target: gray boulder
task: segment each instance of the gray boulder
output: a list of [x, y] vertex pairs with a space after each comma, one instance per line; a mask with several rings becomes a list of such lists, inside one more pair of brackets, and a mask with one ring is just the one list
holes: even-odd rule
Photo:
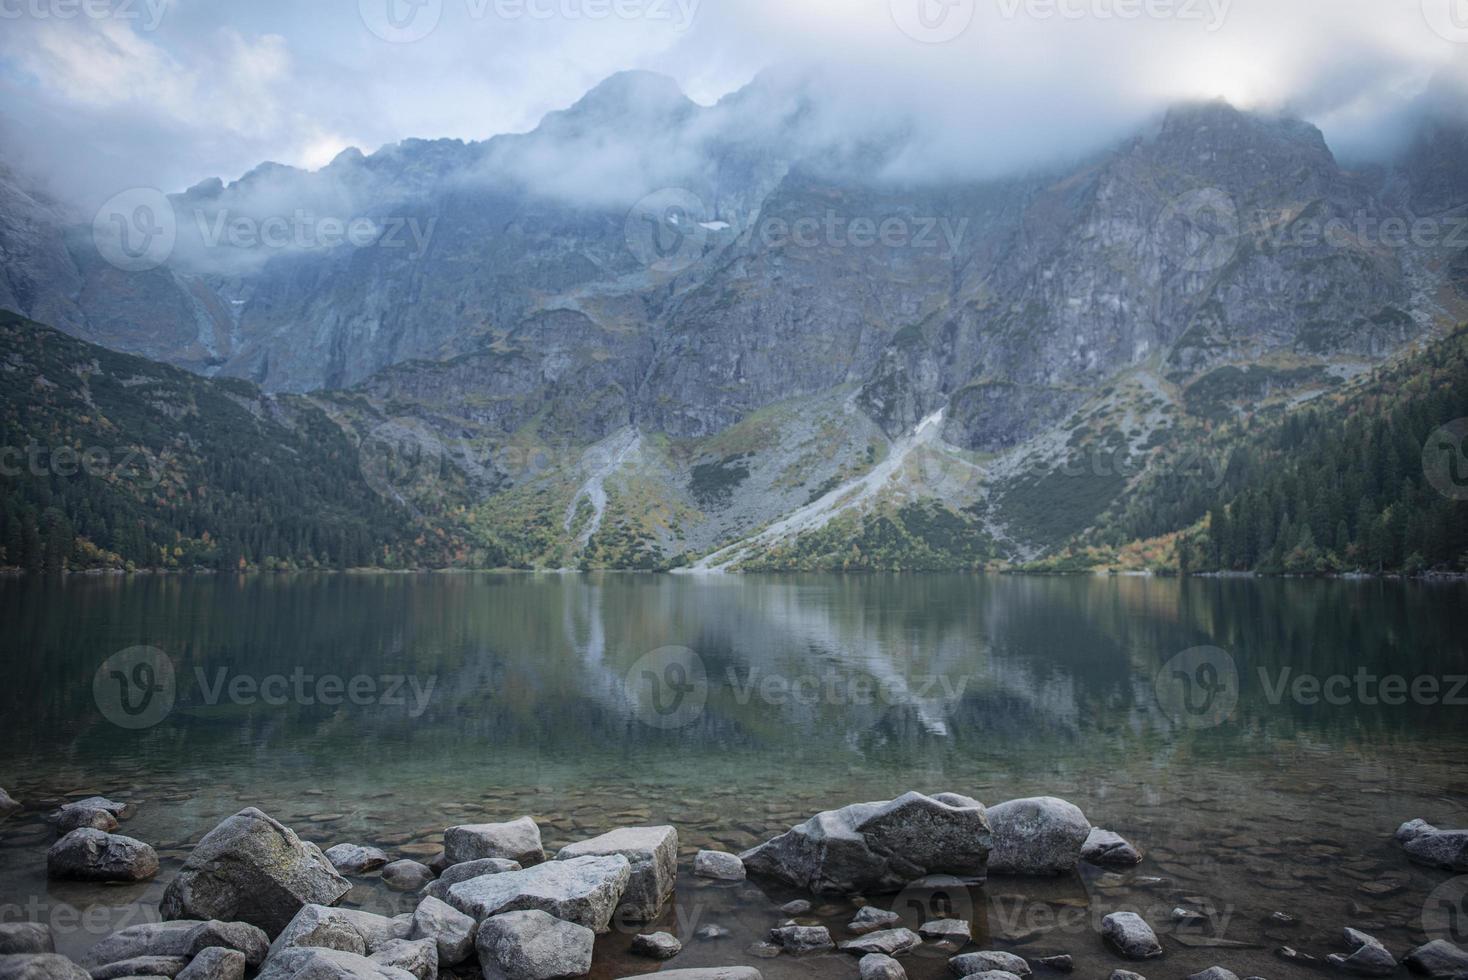
[[901, 955], [921, 946], [922, 940], [920, 936], [908, 928], [895, 928], [870, 933], [841, 943], [839, 947], [842, 951], [857, 954], [879, 953], [891, 956]]
[[668, 960], [681, 953], [682, 945], [677, 938], [666, 932], [656, 932], [649, 934], [639, 934], [634, 937], [630, 949], [631, 953], [659, 960]]
[[0, 980], [90, 980], [88, 973], [68, 958], [54, 953], [22, 954], [0, 955]]
[[911, 881], [932, 874], [947, 874], [977, 881], [985, 877], [991, 842], [990, 826], [982, 805], [962, 805], [913, 792], [887, 802], [857, 804], [822, 813], [740, 856], [749, 872], [770, 876], [819, 894], [897, 891]]
[[434, 874], [432, 870], [419, 862], [408, 859], [391, 862], [382, 869], [382, 881], [393, 891], [418, 891], [434, 880]]
[[49, 924], [32, 922], [20, 922], [18, 923], [0, 923], [0, 955], [33, 954], [51, 953], [55, 951], [51, 930]]
[[621, 899], [630, 878], [630, 862], [620, 854], [601, 857], [592, 856], [549, 862], [521, 870], [477, 877], [450, 886], [447, 897], [449, 904], [480, 921], [506, 912], [537, 909], [557, 918], [587, 927], [599, 933], [607, 931], [613, 913]]
[[243, 980], [246, 969], [246, 959], [243, 953], [236, 950], [221, 947], [210, 947], [200, 951], [177, 976], [176, 980]]
[[348, 843], [342, 843], [325, 850], [324, 855], [338, 872], [344, 875], [361, 875], [384, 867], [389, 861], [388, 855], [378, 848]]
[[474, 919], [437, 898], [427, 897], [422, 900], [413, 914], [413, 924], [408, 938], [415, 939], [432, 939], [436, 942], [440, 966], [446, 968], [455, 966], [467, 959], [472, 952], [477, 925]]
[[1330, 954], [1326, 960], [1334, 967], [1344, 972], [1370, 977], [1388, 977], [1396, 972], [1398, 964], [1396, 959], [1376, 938], [1348, 927], [1344, 932], [1344, 941], [1353, 951], [1350, 955]]
[[871, 953], [863, 956], [858, 963], [860, 980], [906, 980], [906, 974], [904, 968], [894, 959], [887, 955], [879, 953]]
[[1032, 973], [1032, 969], [1027, 961], [1018, 955], [1002, 951], [989, 950], [964, 954], [950, 958], [948, 962], [949, 973], [959, 977], [966, 977], [976, 974], [999, 971], [1008, 973], [1017, 977], [1029, 977]]
[[271, 944], [270, 953], [272, 957], [286, 949], [300, 947], [332, 949], [364, 956], [368, 953], [366, 941], [345, 911], [317, 904], [309, 904], [302, 907]]
[[93, 980], [115, 980], [126, 977], [143, 976], [174, 978], [189, 964], [188, 958], [175, 956], [144, 956], [136, 958], [118, 961], [93, 968], [88, 971]]
[[1142, 860], [1142, 854], [1128, 841], [1111, 831], [1093, 827], [1081, 848], [1080, 859], [1099, 867], [1127, 867], [1139, 864]]
[[12, 798], [4, 789], [0, 789], [0, 818], [4, 818], [19, 812], [24, 809], [24, 805]]
[[159, 908], [164, 918], [237, 919], [257, 925], [271, 935], [278, 934], [305, 904], [334, 905], [351, 887], [315, 845], [301, 841], [294, 832], [256, 808], [247, 808], [221, 822], [199, 842], [165, 892]]
[[156, 875], [159, 868], [157, 855], [151, 846], [135, 839], [88, 828], [79, 828], [68, 833], [50, 847], [47, 853], [47, 875], [54, 879], [111, 882], [133, 882], [146, 880]]
[[[657, 980], [763, 980], [761, 972], [753, 967], [741, 966], [730, 967], [691, 968], [657, 971]], [[624, 978], [624, 980], [632, 980], [632, 978]]]
[[995, 970], [991, 970], [969, 975], [965, 980], [1021, 980], [1021, 978], [1007, 971]]
[[522, 866], [517, 862], [498, 858], [488, 858], [451, 865], [443, 870], [437, 880], [428, 884], [421, 892], [422, 896], [444, 899], [450, 886], [456, 883], [485, 875], [522, 870]]
[[768, 937], [772, 944], [788, 952], [798, 954], [832, 949], [834, 945], [827, 929], [819, 926], [787, 925], [770, 930]]
[[1238, 976], [1234, 973], [1220, 966], [1214, 966], [1190, 976], [1187, 980], [1239, 980]]
[[718, 880], [739, 881], [745, 879], [747, 873], [743, 863], [737, 855], [721, 851], [699, 850], [695, 856], [693, 871], [695, 876]]
[[47, 819], [63, 834], [79, 828], [89, 828], [110, 832], [116, 829], [120, 820], [128, 815], [129, 805], [98, 796], [93, 796], [65, 804], [48, 815]]
[[266, 958], [270, 942], [263, 931], [249, 923], [238, 922], [177, 920], [158, 923], [143, 923], [114, 932], [92, 947], [82, 961], [90, 967], [145, 956], [176, 956], [191, 958], [208, 948], [219, 947], [238, 951], [245, 956], [248, 965], [257, 966]]
[[1047, 875], [1065, 874], [1074, 870], [1080, 858], [1082, 848], [1090, 835], [1091, 827], [1080, 809], [1066, 801], [1050, 796], [1009, 801], [989, 808], [988, 816], [993, 836], [993, 845], [989, 860], [989, 871], [996, 874]]
[[1163, 956], [1163, 949], [1153, 930], [1140, 916], [1133, 912], [1124, 911], [1110, 914], [1104, 917], [1102, 924], [1102, 937], [1124, 958], [1138, 961]]
[[677, 875], [678, 835], [672, 826], [618, 829], [591, 839], [571, 844], [561, 849], [556, 856], [557, 861], [590, 856], [621, 855], [629, 861], [631, 870], [628, 884], [616, 913], [620, 920], [631, 922], [646, 922], [657, 918], [664, 904], [673, 892]]
[[434, 980], [438, 976], [439, 964], [436, 941], [426, 938], [419, 940], [397, 939], [385, 944], [370, 955], [369, 959], [375, 963], [404, 970], [420, 980]]
[[345, 908], [339, 910], [363, 938], [369, 956], [385, 944], [394, 940], [407, 938], [412, 928], [412, 915], [408, 913], [390, 917], [362, 910]]
[[392, 966], [378, 963], [358, 954], [330, 949], [306, 947], [291, 947], [271, 956], [262, 967], [254, 980], [418, 980], [412, 974]]
[[972, 939], [971, 925], [968, 921], [956, 919], [939, 919], [923, 923], [918, 930], [920, 936], [925, 939], [956, 942], [960, 947]]
[[1460, 974], [1468, 973], [1468, 953], [1452, 943], [1445, 940], [1434, 940], [1409, 952], [1403, 961], [1413, 972], [1433, 978], [1455, 978]]
[[493, 917], [480, 924], [476, 945], [485, 980], [555, 980], [583, 975], [590, 971], [595, 937], [591, 929], [555, 917], [543, 911], [533, 909], [510, 912]]
[[1401, 825], [1394, 838], [1402, 844], [1410, 859], [1417, 863], [1456, 872], [1468, 872], [1468, 830], [1442, 830], [1420, 819]]
[[486, 858], [500, 858], [512, 860], [526, 867], [543, 862], [545, 858], [538, 827], [530, 817], [526, 816], [510, 822], [455, 826], [447, 829], [444, 836], [445, 858], [451, 865]]
[[868, 905], [858, 910], [853, 919], [846, 927], [847, 932], [859, 935], [865, 934], [894, 926], [901, 922], [901, 916], [895, 912]]

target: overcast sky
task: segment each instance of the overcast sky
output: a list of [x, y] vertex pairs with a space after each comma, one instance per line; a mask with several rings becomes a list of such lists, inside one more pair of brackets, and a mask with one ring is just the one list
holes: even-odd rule
[[1432, 79], [1463, 79], [1468, 65], [1468, 0], [0, 0], [0, 156], [29, 169], [45, 171], [56, 191], [91, 196], [139, 184], [175, 191], [212, 175], [231, 180], [265, 159], [314, 169], [349, 145], [370, 151], [406, 137], [477, 139], [531, 128], [546, 111], [568, 105], [608, 74], [633, 67], [666, 73], [698, 102], [712, 103], [771, 65], [822, 63], [853, 114], [918, 119], [950, 146], [934, 166], [989, 171], [1089, 147], [1175, 100], [1221, 96], [1248, 108], [1288, 108], [1322, 126], [1336, 151], [1350, 157], [1384, 146], [1403, 110], [1418, 100]]

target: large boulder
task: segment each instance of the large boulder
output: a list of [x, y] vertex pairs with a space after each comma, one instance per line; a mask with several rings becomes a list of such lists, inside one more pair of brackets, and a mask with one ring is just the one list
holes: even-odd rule
[[420, 894], [424, 897], [445, 898], [449, 887], [456, 883], [485, 875], [502, 873], [521, 870], [522, 866], [518, 862], [497, 858], [487, 858], [454, 864], [444, 869], [437, 879], [424, 887]]
[[563, 920], [584, 926], [598, 933], [607, 931], [613, 913], [620, 901], [630, 879], [631, 864], [623, 855], [581, 857], [549, 862], [522, 870], [473, 878], [449, 887], [447, 899], [451, 905], [483, 924], [485, 919], [507, 912], [536, 909]]
[[0, 955], [0, 980], [90, 980], [89, 974], [67, 957], [52, 953]]
[[254, 980], [418, 980], [413, 974], [393, 966], [377, 963], [366, 957], [354, 953], [311, 947], [291, 947], [271, 956], [262, 967]]
[[451, 865], [486, 858], [501, 858], [517, 862], [524, 867], [540, 863], [545, 860], [539, 828], [528, 815], [509, 822], [454, 826], [446, 829], [444, 837], [444, 850], [446, 859]]
[[47, 853], [47, 875], [54, 879], [107, 882], [136, 882], [152, 878], [159, 870], [158, 858], [153, 848], [142, 841], [89, 828], [80, 828], [71, 831], [51, 846]]
[[590, 971], [595, 937], [591, 929], [559, 919], [543, 911], [531, 909], [497, 915], [481, 923], [476, 943], [480, 964], [485, 980], [554, 980], [580, 976]]
[[1031, 875], [1057, 875], [1073, 871], [1079, 861], [1082, 849], [1090, 835], [1091, 827], [1082, 811], [1069, 802], [1051, 796], [1010, 801], [988, 808], [988, 817], [993, 836], [993, 844], [989, 859], [989, 871], [995, 874]]
[[192, 958], [206, 948], [217, 947], [240, 951], [250, 966], [258, 966], [267, 955], [269, 940], [261, 929], [243, 922], [177, 920], [158, 923], [143, 923], [125, 928], [111, 934], [93, 946], [82, 961], [90, 967], [146, 956], [176, 956]]
[[440, 965], [446, 968], [455, 966], [467, 959], [473, 950], [477, 924], [474, 919], [437, 898], [427, 897], [422, 900], [413, 914], [413, 924], [409, 935], [411, 939], [432, 939], [436, 943]]
[[1402, 825], [1395, 834], [1396, 840], [1401, 843], [1409, 857], [1415, 862], [1456, 872], [1468, 872], [1468, 830], [1442, 830], [1418, 818]]
[[628, 884], [616, 913], [620, 921], [647, 922], [657, 918], [665, 902], [673, 893], [677, 875], [678, 835], [672, 826], [618, 829], [587, 840], [567, 845], [556, 854], [557, 861], [589, 856], [621, 855], [629, 861], [631, 870]]
[[278, 934], [305, 904], [331, 905], [341, 899], [352, 887], [315, 845], [300, 841], [294, 832], [256, 808], [247, 808], [221, 822], [198, 843], [173, 881], [169, 885], [159, 906], [165, 919], [191, 918], [239, 920], [255, 924], [272, 936]]
[[32, 922], [19, 922], [17, 923], [0, 923], [0, 955], [33, 954], [51, 953], [55, 951], [51, 930], [49, 924]]
[[984, 879], [991, 846], [990, 825], [981, 803], [952, 795], [946, 799], [910, 792], [892, 801], [858, 804], [819, 814], [779, 836], [740, 855], [747, 869], [816, 893], [831, 894], [898, 891], [908, 883], [931, 874], [946, 874], [977, 881]]
[[316, 904], [309, 904], [302, 907], [271, 944], [271, 956], [289, 948], [302, 947], [332, 949], [366, 956], [367, 945], [362, 935], [342, 910]]

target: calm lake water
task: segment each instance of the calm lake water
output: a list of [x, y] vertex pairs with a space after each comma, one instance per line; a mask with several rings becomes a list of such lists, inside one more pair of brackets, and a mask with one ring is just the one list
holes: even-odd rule
[[[920, 888], [897, 902], [915, 928], [925, 905], [954, 901], [987, 948], [1075, 955], [1078, 975], [1103, 976], [1124, 964], [1103, 950], [1095, 930], [1105, 912], [1138, 907], [1165, 936], [1168, 959], [1141, 968], [1156, 980], [1222, 963], [1242, 976], [1306, 975], [1273, 956], [1282, 943], [1319, 955], [1340, 951], [1341, 926], [1367, 928], [1400, 955], [1430, 935], [1468, 942], [1465, 880], [1410, 865], [1389, 838], [1399, 823], [1419, 815], [1443, 826], [1468, 826], [1468, 685], [1468, 586], [1366, 582], [1018, 578], [969, 576], [756, 577], [487, 575], [152, 577], [0, 582], [0, 653], [10, 681], [1, 688], [0, 786], [36, 807], [94, 791], [139, 804], [121, 831], [158, 846], [164, 871], [147, 885], [101, 887], [46, 881], [43, 854], [53, 838], [38, 809], [0, 824], [0, 918], [51, 920], [63, 951], [79, 953], [112, 928], [148, 918], [191, 843], [236, 809], [255, 804], [324, 847], [349, 840], [428, 860], [446, 825], [535, 815], [549, 849], [623, 824], [674, 823], [684, 848], [744, 849], [821, 809], [918, 790], [963, 792], [990, 804], [1030, 794], [1064, 796], [1148, 853], [1142, 866], [1114, 876], [1091, 869], [1063, 882], [1006, 879], [934, 898]], [[756, 960], [745, 951], [794, 895], [771, 886], [710, 886], [685, 875], [662, 925], [688, 942], [669, 967], [754, 963], [768, 976], [855, 976], [851, 956]], [[627, 954], [631, 929], [599, 938], [596, 976], [615, 977], [659, 968]], [[347, 903], [380, 911], [410, 910], [414, 901], [360, 878]], [[839, 932], [854, 906], [820, 901], [811, 918]], [[1211, 923], [1180, 928], [1167, 920], [1174, 906], [1212, 907]], [[908, 958], [914, 980], [943, 976], [942, 955]], [[729, 939], [700, 943], [691, 930], [712, 921], [735, 930]], [[1293, 927], [1268, 922], [1280, 910], [1300, 920]]]

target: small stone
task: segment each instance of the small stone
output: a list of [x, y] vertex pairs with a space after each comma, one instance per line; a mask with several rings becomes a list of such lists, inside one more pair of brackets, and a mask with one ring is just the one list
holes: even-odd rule
[[847, 931], [854, 934], [861, 935], [897, 925], [901, 921], [901, 917], [896, 913], [870, 905], [866, 905], [859, 909], [852, 921], [846, 927]]
[[793, 900], [780, 907], [779, 911], [788, 916], [796, 916], [808, 914], [812, 908], [812, 904], [809, 900]]
[[23, 805], [11, 797], [4, 789], [0, 789], [0, 818], [7, 817], [19, 812], [24, 809]]
[[47, 874], [54, 879], [108, 882], [133, 882], [147, 880], [158, 873], [159, 864], [156, 852], [147, 844], [132, 838], [87, 828], [80, 828], [70, 832], [51, 846], [47, 853]]
[[1330, 954], [1326, 960], [1334, 967], [1344, 972], [1370, 977], [1389, 977], [1396, 972], [1398, 964], [1396, 959], [1375, 937], [1347, 927], [1343, 932], [1344, 942], [1353, 952], [1348, 956]]
[[1191, 976], [1187, 980], [1239, 980], [1236, 974], [1220, 966], [1214, 966]]
[[834, 945], [827, 929], [820, 926], [802, 926], [795, 925], [780, 927], [770, 930], [769, 941], [783, 950], [792, 953], [804, 953], [831, 949]]
[[695, 930], [694, 937], [702, 941], [711, 941], [726, 938], [732, 934], [730, 930], [722, 926], [715, 924], [706, 924]]
[[757, 958], [763, 958], [767, 959], [777, 957], [781, 954], [782, 950], [780, 946], [767, 941], [761, 941], [752, 944], [745, 949], [748, 954]]
[[1061, 954], [1052, 956], [1038, 958], [1035, 962], [1042, 966], [1057, 972], [1070, 973], [1074, 968], [1073, 957], [1067, 954]]
[[682, 944], [673, 936], [666, 932], [657, 932], [650, 934], [639, 934], [634, 937], [631, 946], [631, 953], [659, 960], [669, 960], [682, 951]]
[[382, 868], [382, 880], [391, 890], [404, 892], [418, 891], [435, 879], [431, 869], [425, 865], [411, 859], [404, 859], [388, 864]]
[[740, 881], [745, 879], [747, 874], [742, 860], [735, 854], [720, 851], [700, 850], [694, 857], [694, 876], [719, 880]]
[[1287, 962], [1309, 965], [1316, 965], [1320, 962], [1316, 957], [1287, 946], [1280, 946], [1274, 954], [1279, 958]]
[[1143, 976], [1134, 972], [1122, 970], [1114, 970], [1110, 976], [1110, 980], [1147, 980]]
[[1208, 916], [1204, 912], [1178, 907], [1173, 909], [1171, 917], [1174, 922], [1185, 924], [1199, 924], [1208, 922]]
[[860, 954], [877, 952], [893, 956], [901, 955], [921, 946], [922, 940], [920, 936], [908, 928], [896, 928], [873, 932], [841, 943], [839, 947], [842, 951]]
[[876, 953], [871, 953], [863, 956], [859, 962], [860, 980], [906, 980], [906, 974], [904, 968], [893, 958], [884, 954]]
[[1102, 936], [1123, 958], [1137, 960], [1156, 958], [1163, 955], [1163, 949], [1151, 927], [1136, 913], [1123, 911], [1106, 915], [1102, 923]]
[[339, 873], [347, 875], [361, 875], [384, 867], [388, 862], [388, 855], [381, 849], [343, 842], [323, 851], [326, 857]]
[[948, 962], [949, 972], [958, 977], [966, 977], [976, 974], [997, 971], [1008, 973], [1021, 978], [1032, 976], [1032, 969], [1027, 961], [1021, 957], [1004, 951], [986, 950], [952, 957]]
[[510, 822], [463, 825], [448, 828], [444, 834], [444, 852], [449, 863], [456, 864], [486, 858], [501, 858], [517, 862], [526, 867], [541, 863], [545, 858], [539, 828], [530, 817], [526, 816]]
[[1080, 853], [1081, 859], [1091, 864], [1102, 867], [1125, 867], [1137, 865], [1142, 862], [1142, 855], [1133, 845], [1120, 836], [1110, 831], [1093, 827], [1083, 845]]
[[918, 931], [923, 938], [934, 940], [947, 940], [966, 944], [972, 937], [970, 923], [964, 920], [954, 919], [940, 919], [930, 921], [923, 924]]
[[1468, 952], [1445, 940], [1435, 940], [1417, 948], [1408, 953], [1404, 961], [1413, 971], [1431, 978], [1456, 978], [1459, 974], [1468, 973]]

